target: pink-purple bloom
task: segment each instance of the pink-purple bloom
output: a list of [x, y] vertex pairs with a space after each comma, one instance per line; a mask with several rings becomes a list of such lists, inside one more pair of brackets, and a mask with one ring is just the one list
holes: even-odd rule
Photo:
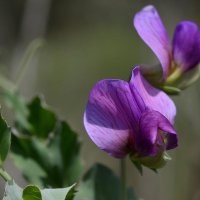
[[143, 77], [140, 72], [140, 67], [135, 67], [132, 72], [132, 76], [129, 82], [122, 80], [115, 80], [109, 79], [100, 81], [95, 85], [90, 94], [84, 116], [84, 125], [88, 134], [94, 143], [101, 149], [105, 151], [112, 156], [118, 158], [122, 158], [129, 154], [134, 155], [138, 158], [149, 157], [154, 157], [162, 154], [165, 150], [174, 149], [177, 145], [177, 135], [173, 126], [176, 113], [176, 108], [172, 100], [163, 92], [151, 86]]
[[154, 7], [150, 5], [151, 6], [147, 6], [137, 13], [134, 18], [134, 26], [137, 31], [139, 35], [143, 40], [152, 50], [156, 55], [160, 61], [162, 67], [163, 73], [163, 81], [167, 80], [169, 76], [176, 72], [176, 76], [182, 73], [192, 69], [198, 65], [200, 61], [200, 31], [198, 25], [193, 22], [189, 21], [183, 21], [178, 24], [175, 29], [173, 40], [172, 44], [171, 44], [166, 30], [163, 24], [157, 11]]

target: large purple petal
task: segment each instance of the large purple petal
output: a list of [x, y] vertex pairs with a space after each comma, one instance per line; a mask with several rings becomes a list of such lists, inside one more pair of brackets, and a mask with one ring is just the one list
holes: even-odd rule
[[154, 7], [150, 5], [144, 8], [134, 16], [134, 25], [139, 35], [144, 41], [153, 51], [159, 59], [163, 69], [163, 77], [165, 80], [167, 76], [169, 71], [171, 59], [170, 58], [170, 44], [169, 40], [168, 35], [164, 26], [157, 11]]
[[119, 158], [124, 157], [128, 152], [128, 146], [133, 146], [133, 139], [135, 132], [137, 132], [139, 124], [139, 119], [144, 109], [145, 109], [143, 101], [138, 101], [138, 97], [134, 98], [128, 82], [120, 80], [102, 80], [95, 85], [90, 95], [88, 103], [86, 109], [84, 117], [84, 124], [87, 131], [90, 137], [97, 146], [101, 149], [107, 152], [113, 156]]
[[151, 109], [159, 112], [163, 115], [173, 124], [176, 113], [176, 108], [173, 102], [169, 97], [169, 96], [160, 90], [157, 89], [150, 85], [143, 77], [140, 72], [140, 71], [139, 67], [135, 67], [132, 72], [132, 76], [130, 82], [131, 88], [136, 89], [143, 100], [146, 106], [147, 107]]
[[186, 71], [196, 66], [200, 61], [200, 32], [199, 28], [195, 23], [188, 21], [183, 21], [178, 24], [175, 30], [173, 41], [173, 55], [175, 63], [184, 71]]
[[154, 156], [161, 153], [166, 150], [172, 149], [176, 147], [178, 142], [177, 136], [176, 132], [170, 122], [163, 115], [156, 111], [150, 110], [146, 110], [142, 115], [140, 119], [140, 130], [136, 136], [137, 137], [135, 137], [136, 149], [141, 156]]

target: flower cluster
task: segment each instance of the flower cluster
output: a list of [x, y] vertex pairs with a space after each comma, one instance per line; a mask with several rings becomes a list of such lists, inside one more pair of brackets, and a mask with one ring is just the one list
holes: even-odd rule
[[[102, 80], [97, 83], [91, 91], [84, 115], [84, 124], [87, 132], [94, 143], [101, 149], [105, 151], [112, 156], [118, 158], [122, 158], [129, 154], [132, 160], [137, 162], [150, 168], [155, 169], [162, 167], [165, 163], [165, 152], [178, 146], [177, 132], [174, 128], [174, 120], [176, 113], [176, 108], [173, 102], [167, 94], [151, 85], [143, 76], [139, 66], [133, 68], [132, 72], [132, 76], [129, 82], [122, 80]], [[134, 26], [141, 37], [154, 52], [161, 62], [163, 73], [162, 84], [170, 80], [174, 73], [179, 74], [184, 73], [197, 66], [200, 60], [200, 34], [198, 26], [192, 22], [185, 21], [178, 24], [175, 31], [172, 48], [171, 46], [164, 26], [156, 10], [153, 6], [147, 6], [135, 15], [134, 20]]]

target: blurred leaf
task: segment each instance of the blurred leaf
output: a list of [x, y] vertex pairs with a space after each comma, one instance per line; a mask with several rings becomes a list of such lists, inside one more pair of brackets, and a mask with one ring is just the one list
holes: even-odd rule
[[0, 86], [3, 90], [4, 97], [3, 98], [5, 102], [6, 105], [10, 108], [14, 110], [15, 114], [16, 120], [20, 122], [20, 124], [21, 124], [28, 129], [29, 128], [31, 128], [30, 125], [27, 120], [28, 113], [28, 109], [26, 105], [25, 101], [22, 96], [19, 95], [16, 89], [16, 84], [13, 83], [6, 78], [4, 76], [0, 75]]
[[133, 188], [128, 188], [127, 193], [127, 200], [143, 200], [139, 198], [138, 198], [137, 194], [136, 196], [134, 189], [133, 191]]
[[61, 156], [63, 168], [62, 169], [62, 176], [67, 179], [64, 179], [64, 185], [68, 183], [68, 181], [71, 185], [74, 181], [74, 180], [78, 180], [79, 177], [81, 172], [82, 166], [82, 162], [80, 158], [79, 151], [80, 153], [80, 142], [77, 134], [71, 130], [67, 123], [65, 122], [59, 122], [56, 131], [56, 135], [60, 137], [60, 140], [59, 140], [57, 145], [60, 147]]
[[[96, 164], [87, 172], [80, 184], [78, 188], [78, 192], [74, 200], [119, 200], [120, 194], [120, 181], [118, 177], [113, 173], [113, 171], [106, 167], [100, 164]], [[128, 188], [127, 193], [128, 200], [138, 200], [133, 190]]]
[[[47, 138], [48, 136], [54, 129], [56, 121], [56, 116], [39, 97], [37, 97], [33, 99], [27, 107], [28, 107], [29, 112], [28, 121], [30, 124], [32, 128], [30, 131], [30, 129], [26, 130], [31, 132], [27, 132], [37, 136], [39, 138]], [[25, 126], [24, 128], [26, 128]]]
[[23, 200], [72, 200], [75, 192], [74, 187], [75, 189], [75, 185], [72, 186], [67, 188], [50, 189], [46, 189], [40, 190], [38, 187], [34, 186], [27, 186], [23, 191]]
[[[23, 156], [18, 155], [12, 152], [11, 157], [15, 162], [16, 167], [20, 169], [23, 173], [24, 177], [30, 182], [35, 184], [39, 186], [44, 186], [41, 183], [41, 179], [46, 176], [48, 175], [46, 173], [37, 162], [32, 159], [28, 158], [24, 158]], [[22, 164], [23, 162], [23, 166]]]
[[6, 183], [4, 195], [3, 200], [22, 200], [22, 188], [21, 188], [16, 184], [14, 182], [11, 184]]
[[10, 128], [9, 129], [5, 121], [0, 114], [0, 165], [2, 165], [4, 160], [6, 159], [8, 152], [10, 148], [11, 137], [11, 133]]
[[15, 91], [11, 91], [7, 90], [9, 91], [4, 91], [4, 100], [7, 106], [14, 110], [16, 120], [24, 127], [27, 129], [31, 129], [31, 126], [28, 120], [29, 111], [26, 105], [25, 101], [22, 96], [21, 96]]
[[[44, 186], [49, 185], [53, 187], [59, 187], [68, 186], [72, 184], [77, 181], [80, 176], [81, 171], [82, 167], [82, 163], [79, 155], [80, 149], [80, 142], [77, 134], [73, 131], [70, 128], [66, 122], [62, 122], [57, 119], [55, 114], [47, 108], [47, 106], [37, 97], [28, 105], [29, 113], [28, 121], [33, 128], [31, 132], [24, 127], [18, 121], [16, 124], [17, 126], [13, 130], [12, 145], [11, 149], [13, 153], [12, 157], [16, 165], [22, 172], [25, 178], [31, 183], [36, 184], [40, 186]], [[33, 172], [29, 172], [27, 169], [31, 170]]]
[[11, 184], [6, 183], [5, 191], [4, 195], [3, 200], [44, 200], [73, 200], [73, 198], [75, 194], [75, 184], [67, 188], [49, 189], [45, 189], [41, 190], [36, 186], [27, 186], [24, 190], [16, 184], [14, 182]]

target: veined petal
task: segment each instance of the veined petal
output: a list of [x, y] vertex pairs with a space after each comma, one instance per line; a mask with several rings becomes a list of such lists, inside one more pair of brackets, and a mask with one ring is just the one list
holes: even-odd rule
[[173, 40], [173, 55], [175, 63], [184, 71], [191, 69], [197, 65], [200, 61], [200, 32], [199, 28], [195, 23], [188, 21], [184, 21], [179, 23], [176, 27]]
[[171, 57], [170, 52], [170, 44], [169, 40], [168, 35], [164, 26], [157, 11], [153, 6], [149, 5], [136, 14], [134, 18], [134, 26], [139, 35], [147, 45], [151, 48], [158, 58], [159, 59], [162, 66], [163, 72], [163, 77], [165, 80], [167, 76], [169, 71], [171, 59], [169, 58]]
[[146, 106], [147, 107], [151, 109], [159, 112], [163, 115], [173, 124], [176, 113], [176, 108], [173, 102], [167, 94], [166, 94], [162, 91], [155, 88], [148, 83], [143, 77], [140, 72], [140, 68], [139, 67], [135, 67], [132, 72], [132, 76], [130, 82], [131, 88], [136, 88], [139, 94], [143, 100]]
[[143, 110], [144, 110], [144, 105], [138, 105], [137, 100], [133, 98], [131, 90], [128, 82], [120, 80], [102, 80], [95, 85], [90, 95], [88, 103], [86, 109], [84, 117], [84, 124], [87, 131], [90, 137], [97, 146], [101, 149], [105, 151], [115, 157], [120, 158], [124, 157], [128, 152], [128, 147], [133, 140], [133, 136], [138, 129], [139, 123], [139, 119]]
[[142, 155], [140, 156], [154, 156], [161, 153], [167, 149], [167, 150], [175, 148], [177, 145], [178, 141], [176, 132], [171, 124], [168, 120], [168, 119], [158, 112], [153, 110], [146, 110], [142, 115], [140, 119], [140, 130], [136, 136], [135, 139], [136, 146], [136, 150]]

